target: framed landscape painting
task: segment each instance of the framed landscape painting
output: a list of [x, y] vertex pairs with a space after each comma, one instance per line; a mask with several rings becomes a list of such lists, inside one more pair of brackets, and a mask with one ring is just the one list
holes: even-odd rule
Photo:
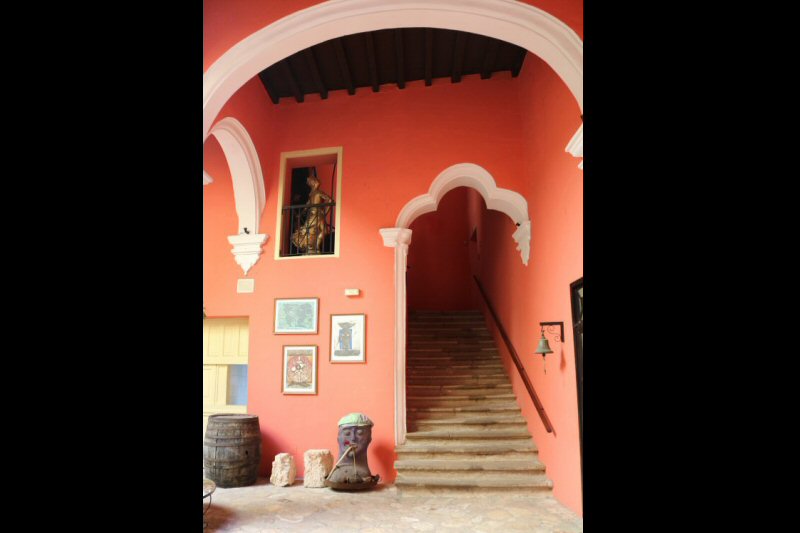
[[317, 394], [317, 346], [312, 345], [310, 346], [283, 346], [283, 353], [282, 390], [283, 394]]
[[365, 314], [355, 314], [353, 315], [331, 315], [331, 342], [330, 361], [333, 363], [365, 363]]
[[318, 298], [298, 298], [294, 299], [275, 299], [275, 313], [274, 334], [316, 334], [318, 330]]

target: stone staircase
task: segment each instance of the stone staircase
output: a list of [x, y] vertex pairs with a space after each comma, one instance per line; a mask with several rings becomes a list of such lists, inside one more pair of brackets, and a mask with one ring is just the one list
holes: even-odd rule
[[409, 311], [407, 353], [407, 441], [396, 448], [397, 458], [395, 465], [398, 475], [394, 485], [404, 492], [419, 490], [442, 492], [503, 492], [551, 494], [552, 482], [545, 477], [545, 467], [538, 459], [538, 450], [528, 431], [493, 340], [479, 311], [442, 312], [424, 311]]

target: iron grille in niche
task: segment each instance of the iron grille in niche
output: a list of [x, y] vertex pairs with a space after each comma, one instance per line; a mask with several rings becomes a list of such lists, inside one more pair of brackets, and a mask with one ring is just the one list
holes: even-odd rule
[[[334, 255], [335, 247], [336, 230], [334, 222], [336, 218], [336, 199], [331, 195], [335, 194], [335, 181], [336, 165], [334, 164], [329, 183], [323, 184], [317, 175], [316, 167], [304, 167], [292, 169], [291, 189], [289, 198], [290, 204], [282, 208], [282, 236], [281, 257], [316, 255]], [[325, 192], [326, 187], [330, 193]]]

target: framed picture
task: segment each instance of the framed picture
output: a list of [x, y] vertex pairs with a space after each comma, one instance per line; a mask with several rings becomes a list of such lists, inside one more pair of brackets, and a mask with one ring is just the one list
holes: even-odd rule
[[283, 346], [283, 355], [282, 390], [283, 394], [317, 394], [317, 346]]
[[296, 299], [275, 299], [275, 313], [274, 334], [303, 334], [307, 333], [316, 334], [318, 331], [318, 298], [300, 298]]
[[333, 363], [365, 363], [365, 314], [355, 314], [353, 315], [331, 315], [331, 340], [330, 361]]

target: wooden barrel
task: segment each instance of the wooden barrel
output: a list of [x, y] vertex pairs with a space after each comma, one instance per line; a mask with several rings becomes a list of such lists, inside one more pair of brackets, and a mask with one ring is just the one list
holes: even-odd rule
[[245, 414], [216, 414], [209, 416], [203, 447], [204, 476], [215, 482], [218, 487], [226, 488], [253, 485], [256, 481], [261, 455], [261, 440], [258, 416]]

